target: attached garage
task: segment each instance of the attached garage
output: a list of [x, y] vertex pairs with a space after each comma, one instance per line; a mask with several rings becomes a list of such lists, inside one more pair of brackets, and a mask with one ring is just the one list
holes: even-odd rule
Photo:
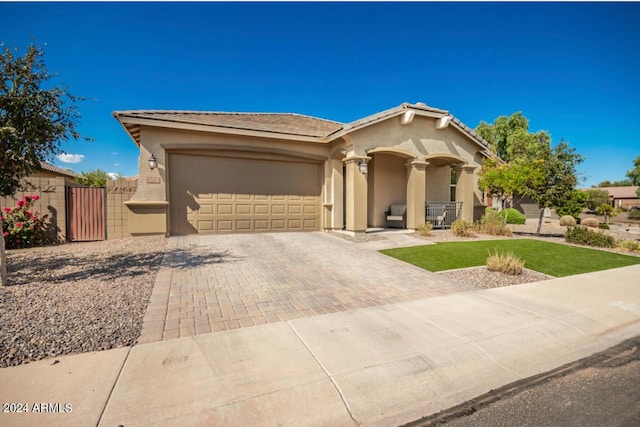
[[293, 158], [244, 153], [225, 155], [198, 152], [194, 153], [169, 153], [168, 170], [170, 201], [170, 234], [177, 235], [200, 233], [297, 231], [313, 231], [320, 230], [322, 167], [320, 163]]

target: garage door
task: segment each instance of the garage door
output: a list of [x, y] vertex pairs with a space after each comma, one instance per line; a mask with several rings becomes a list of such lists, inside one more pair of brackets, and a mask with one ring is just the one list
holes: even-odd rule
[[320, 230], [321, 175], [321, 164], [296, 161], [287, 161], [175, 154], [170, 156], [170, 214], [171, 234], [215, 233], [224, 232], [307, 231]]

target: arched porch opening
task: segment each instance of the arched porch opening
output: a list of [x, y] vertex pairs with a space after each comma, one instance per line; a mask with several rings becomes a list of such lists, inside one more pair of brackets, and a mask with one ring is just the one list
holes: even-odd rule
[[377, 228], [384, 228], [386, 225], [386, 217], [385, 213], [392, 204], [398, 204], [407, 205], [407, 170], [405, 165], [409, 157], [405, 154], [391, 151], [383, 151], [374, 151], [367, 153], [372, 159], [368, 162], [367, 191], [368, 195], [367, 204], [367, 221], [368, 227]]
[[431, 222], [435, 228], [449, 228], [452, 222], [463, 217], [463, 205], [473, 206], [473, 193], [468, 194], [467, 175], [464, 170], [467, 163], [465, 159], [448, 153], [430, 155], [425, 158], [429, 163], [425, 176], [426, 221]]

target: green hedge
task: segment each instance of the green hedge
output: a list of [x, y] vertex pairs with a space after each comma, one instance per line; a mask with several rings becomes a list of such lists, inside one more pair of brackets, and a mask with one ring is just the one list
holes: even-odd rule
[[505, 215], [507, 215], [507, 224], [525, 224], [526, 220], [525, 216], [514, 208], [511, 208], [503, 210], [498, 215], [504, 220]]

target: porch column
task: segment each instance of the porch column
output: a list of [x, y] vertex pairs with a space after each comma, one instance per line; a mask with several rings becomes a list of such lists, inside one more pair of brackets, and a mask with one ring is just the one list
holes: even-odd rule
[[458, 178], [456, 188], [456, 201], [461, 201], [462, 205], [460, 219], [461, 219], [473, 222], [474, 208], [474, 172], [476, 168], [475, 166], [467, 165], [463, 165], [458, 168]]
[[422, 161], [410, 160], [405, 165], [407, 168], [407, 186], [406, 190], [407, 212], [407, 223], [406, 225], [408, 229], [414, 229], [425, 222], [426, 180], [426, 174], [425, 170], [429, 163]]
[[338, 159], [330, 159], [331, 171], [331, 197], [329, 201], [332, 207], [330, 221], [326, 228], [330, 228], [336, 230], [341, 230], [343, 227], [344, 218], [343, 211], [344, 213], [343, 198], [344, 181], [343, 172], [343, 162]]
[[354, 156], [344, 160], [346, 167], [346, 230], [359, 234], [366, 233], [367, 225], [367, 176], [360, 171], [359, 163], [362, 161], [368, 162], [372, 157], [366, 157]]

